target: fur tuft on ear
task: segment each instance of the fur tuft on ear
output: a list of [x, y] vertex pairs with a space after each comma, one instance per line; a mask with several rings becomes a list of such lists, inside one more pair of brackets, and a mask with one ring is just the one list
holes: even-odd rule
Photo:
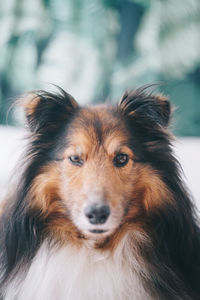
[[47, 92], [42, 90], [36, 91], [24, 96], [21, 102], [25, 110], [26, 117], [29, 127], [32, 132], [40, 132], [44, 130], [48, 127], [49, 129], [54, 127], [63, 121], [63, 119], [67, 120], [75, 111], [78, 107], [78, 105], [74, 98], [69, 94], [64, 91], [63, 89], [59, 88], [59, 93], [56, 94]]
[[145, 91], [153, 85], [147, 85], [133, 91], [125, 92], [119, 103], [119, 107], [122, 111], [122, 112], [128, 116], [132, 116], [144, 118], [147, 118], [151, 120], [164, 127], [166, 127], [169, 125], [171, 112], [171, 105], [168, 99], [164, 95], [160, 94], [154, 95], [150, 92]]

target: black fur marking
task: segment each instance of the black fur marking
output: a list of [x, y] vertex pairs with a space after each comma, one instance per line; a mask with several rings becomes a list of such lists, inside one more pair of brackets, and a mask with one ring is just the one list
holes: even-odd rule
[[154, 85], [148, 85], [134, 91], [128, 92], [125, 93], [122, 98], [119, 104], [119, 106], [126, 115], [131, 114], [129, 113], [134, 112], [136, 116], [138, 116], [144, 122], [146, 118], [150, 124], [150, 120], [155, 122], [165, 127], [167, 127], [169, 123], [171, 109], [170, 102], [166, 99], [162, 101], [160, 100], [159, 96], [156, 96], [151, 93], [148, 93], [145, 91]]
[[46, 92], [41, 90], [34, 93], [35, 95], [32, 101], [37, 98], [40, 99], [34, 112], [30, 114], [26, 113], [27, 120], [30, 127], [31, 131], [43, 133], [47, 131], [52, 131], [56, 130], [55, 125], [62, 123], [71, 116], [78, 107], [76, 102], [73, 97], [64, 91], [63, 89], [59, 88], [61, 94], [55, 94]]

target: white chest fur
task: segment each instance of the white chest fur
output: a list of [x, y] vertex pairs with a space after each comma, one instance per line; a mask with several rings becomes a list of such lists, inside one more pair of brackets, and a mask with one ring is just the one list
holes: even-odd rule
[[137, 274], [140, 272], [144, 272], [144, 268], [137, 261], [127, 245], [127, 238], [120, 243], [113, 256], [109, 251], [103, 252], [84, 246], [80, 250], [71, 246], [67, 246], [60, 248], [50, 248], [45, 242], [40, 248], [32, 263], [26, 276], [21, 281], [15, 280], [8, 286], [5, 297], [5, 300], [95, 300], [149, 300], [150, 298], [144, 290]]

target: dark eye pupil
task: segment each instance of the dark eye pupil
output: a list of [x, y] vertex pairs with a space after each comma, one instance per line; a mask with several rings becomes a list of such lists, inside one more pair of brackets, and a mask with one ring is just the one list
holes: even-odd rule
[[125, 155], [121, 154], [120, 153], [117, 157], [117, 161], [120, 163], [124, 163], [126, 161], [127, 157]]
[[78, 156], [77, 155], [73, 155], [69, 157], [70, 162], [73, 164], [78, 165], [82, 165], [83, 164], [83, 160]]
[[128, 155], [126, 154], [121, 153], [117, 155], [116, 156], [114, 160], [114, 162], [115, 166], [120, 167], [121, 167], [127, 164], [128, 160]]
[[72, 161], [75, 161], [76, 162], [80, 160], [80, 158], [79, 157], [74, 155], [75, 156], [72, 156], [70, 157]]

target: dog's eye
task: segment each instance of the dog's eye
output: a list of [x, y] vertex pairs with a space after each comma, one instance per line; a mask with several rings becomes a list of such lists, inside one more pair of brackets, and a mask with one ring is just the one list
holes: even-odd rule
[[69, 156], [69, 161], [73, 164], [79, 166], [83, 165], [83, 160], [77, 155], [73, 155]]
[[126, 165], [128, 163], [129, 159], [128, 155], [123, 153], [120, 153], [116, 155], [113, 161], [114, 165], [117, 167], [122, 167]]

